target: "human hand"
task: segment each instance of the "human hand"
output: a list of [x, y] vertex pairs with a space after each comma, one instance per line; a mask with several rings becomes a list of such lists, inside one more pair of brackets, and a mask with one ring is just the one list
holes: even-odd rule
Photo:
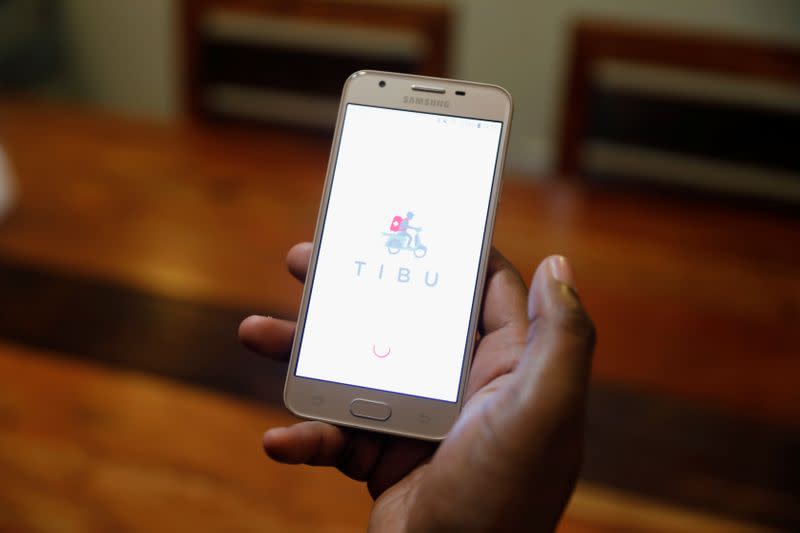
[[[545, 531], [554, 529], [573, 490], [581, 462], [585, 405], [594, 341], [594, 327], [576, 295], [573, 270], [562, 256], [550, 256], [538, 266], [529, 294], [517, 270], [494, 248], [491, 254], [479, 329], [479, 337], [469, 377], [463, 410], [449, 434], [440, 445], [335, 426], [318, 421], [301, 422], [288, 428], [273, 428], [264, 434], [263, 448], [272, 459], [286, 463], [336, 467], [351, 478], [365, 482], [375, 500], [369, 527], [375, 531]], [[270, 358], [288, 360], [296, 323], [253, 315], [241, 323], [239, 333], [244, 345]], [[310, 242], [293, 246], [288, 255], [289, 271], [303, 282], [311, 252]]]

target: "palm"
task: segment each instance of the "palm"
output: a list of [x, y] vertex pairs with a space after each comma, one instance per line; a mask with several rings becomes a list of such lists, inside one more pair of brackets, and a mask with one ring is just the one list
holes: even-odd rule
[[444, 445], [437, 449], [433, 446], [406, 439], [393, 438], [387, 439], [386, 448], [396, 450], [392, 453], [380, 457], [375, 472], [390, 471], [400, 479], [384, 478], [369, 479], [371, 494], [377, 498], [372, 517], [372, 523], [402, 523], [409, 512], [409, 504], [415, 500], [409, 496], [419, 490], [420, 485], [425, 484], [428, 470], [456, 472], [462, 466], [461, 457], [474, 441], [473, 435], [482, 430], [483, 423], [482, 416], [485, 412], [481, 407], [486, 403], [490, 403], [493, 395], [502, 394], [504, 378], [511, 372], [525, 344], [525, 327], [519, 328], [510, 327], [497, 330], [487, 334], [479, 339], [475, 353], [466, 395], [464, 408], [453, 431]]
[[[477, 523], [485, 513], [482, 508], [511, 505], [519, 467], [542, 471], [548, 491], [540, 499], [554, 511], [542, 513], [544, 525], [553, 523], [563, 507], [564, 494], [569, 494], [579, 456], [580, 424], [568, 423], [566, 432], [559, 421], [576, 422], [580, 417], [588, 367], [584, 363], [575, 369], [554, 367], [536, 352], [555, 344], [545, 334], [538, 344], [531, 339], [539, 334], [530, 328], [527, 290], [517, 271], [498, 252], [492, 251], [479, 328], [480, 334], [467, 386], [465, 407], [443, 445], [361, 431], [344, 429], [320, 422], [302, 422], [291, 427], [267, 431], [264, 446], [270, 456], [282, 462], [334, 466], [353, 479], [366, 481], [371, 495], [376, 499], [371, 519], [371, 525], [399, 527], [410, 519], [421, 520], [434, 516], [463, 520], [472, 508], [471, 524]], [[252, 316], [243, 322], [239, 333], [246, 345], [268, 356], [285, 359], [294, 331], [294, 323]], [[289, 268], [295, 277], [304, 280], [311, 245], [305, 244], [294, 247], [289, 255]], [[501, 489], [489, 493], [473, 488], [489, 482]], [[543, 460], [564, 466], [554, 471], [534, 463]], [[481, 458], [508, 457], [506, 463], [489, 463]], [[554, 452], [550, 449], [555, 436], [561, 450]], [[591, 355], [591, 342], [579, 348]], [[447, 500], [436, 496], [443, 493], [452, 495]], [[546, 384], [555, 381], [556, 389]], [[525, 356], [525, 369], [520, 361]]]

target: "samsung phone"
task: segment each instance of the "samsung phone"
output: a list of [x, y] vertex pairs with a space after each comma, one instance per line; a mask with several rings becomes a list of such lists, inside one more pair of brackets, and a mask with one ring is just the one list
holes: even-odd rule
[[428, 440], [444, 439], [457, 417], [463, 401], [477, 327], [512, 112], [511, 95], [499, 86], [375, 71], [353, 73], [344, 86], [284, 394], [285, 405], [297, 416], [353, 427]]

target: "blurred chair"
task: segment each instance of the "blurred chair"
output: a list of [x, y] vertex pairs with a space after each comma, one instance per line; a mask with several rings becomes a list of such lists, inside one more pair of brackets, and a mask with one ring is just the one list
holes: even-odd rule
[[617, 183], [687, 189], [714, 194], [800, 203], [800, 50], [752, 40], [583, 20], [574, 26], [569, 76], [561, 118], [559, 169], [562, 175], [582, 178], [597, 183]]
[[375, 69], [444, 76], [447, 72], [450, 14], [448, 7], [404, 3], [308, 0], [183, 0], [183, 19], [185, 68], [185, 106], [191, 116], [202, 119], [223, 118], [273, 122], [327, 129], [334, 126], [342, 84], [349, 75], [360, 69]]
[[43, 88], [59, 76], [64, 63], [61, 5], [53, 0], [0, 0], [0, 92], [17, 92]]

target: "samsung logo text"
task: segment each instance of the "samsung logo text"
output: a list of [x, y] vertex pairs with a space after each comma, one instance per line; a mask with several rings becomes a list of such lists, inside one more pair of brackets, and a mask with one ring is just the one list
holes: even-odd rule
[[407, 96], [403, 96], [403, 104], [411, 104], [428, 106], [444, 108], [449, 108], [449, 100], [445, 100], [433, 98], [425, 97]]

